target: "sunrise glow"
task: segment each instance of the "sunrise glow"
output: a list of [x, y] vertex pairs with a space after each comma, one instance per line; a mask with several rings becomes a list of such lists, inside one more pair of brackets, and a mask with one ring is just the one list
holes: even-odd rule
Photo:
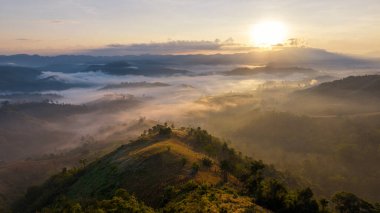
[[270, 47], [275, 45], [282, 44], [286, 41], [288, 32], [287, 27], [283, 23], [275, 21], [264, 21], [266, 22], [261, 22], [256, 24], [252, 27], [251, 34], [251, 41], [254, 46], [259, 47]]

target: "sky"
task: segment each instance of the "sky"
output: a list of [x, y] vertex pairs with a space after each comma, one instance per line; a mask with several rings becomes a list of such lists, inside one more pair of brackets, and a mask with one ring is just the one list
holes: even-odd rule
[[[240, 45], [251, 45], [251, 29], [255, 24], [265, 21], [275, 21], [283, 23], [287, 29], [287, 37], [300, 39], [308, 46], [342, 53], [372, 56], [380, 56], [380, 0], [321, 0], [317, 1], [297, 0], [0, 0], [0, 54], [30, 53], [43, 54], [55, 54], [92, 52], [117, 45], [128, 48], [146, 44], [160, 44], [171, 46], [167, 43], [176, 45], [185, 43], [188, 48], [191, 44], [206, 43], [232, 43]], [[197, 49], [194, 47], [189, 50]]]

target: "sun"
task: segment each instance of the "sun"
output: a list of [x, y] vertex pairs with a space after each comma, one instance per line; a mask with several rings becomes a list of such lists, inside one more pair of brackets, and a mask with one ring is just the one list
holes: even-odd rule
[[266, 22], [261, 22], [253, 26], [251, 32], [251, 42], [252, 42], [254, 46], [259, 47], [265, 47], [263, 48], [271, 47], [275, 45], [282, 44], [286, 41], [287, 37], [287, 29], [285, 25], [283, 23], [275, 21], [264, 21]]

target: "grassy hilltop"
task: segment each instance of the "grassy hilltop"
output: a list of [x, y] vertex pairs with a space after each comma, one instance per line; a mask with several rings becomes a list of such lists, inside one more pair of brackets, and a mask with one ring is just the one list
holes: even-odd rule
[[[313, 192], [308, 188], [303, 188], [295, 179], [278, 172], [273, 167], [243, 156], [228, 146], [226, 142], [212, 136], [206, 131], [199, 128], [176, 128], [165, 125], [156, 125], [142, 134], [138, 139], [122, 146], [101, 158], [89, 164], [85, 160], [80, 168], [64, 169], [60, 173], [53, 176], [41, 186], [30, 188], [24, 198], [18, 201], [14, 206], [15, 212], [165, 212], [329, 212], [328, 200], [324, 199], [318, 202], [313, 196]], [[354, 208], [369, 210], [375, 212], [375, 206], [354, 196], [358, 203]], [[332, 199], [335, 208], [352, 194], [347, 193]]]

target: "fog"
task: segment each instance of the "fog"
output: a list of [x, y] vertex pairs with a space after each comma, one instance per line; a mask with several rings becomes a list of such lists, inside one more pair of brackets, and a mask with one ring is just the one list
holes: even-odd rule
[[[97, 128], [114, 123], [126, 122], [143, 117], [154, 121], [171, 121], [184, 125], [200, 125], [204, 122], [193, 116], [200, 113], [217, 112], [233, 107], [241, 107], [249, 102], [249, 109], [257, 108], [284, 111], [300, 114], [305, 113], [312, 116], [319, 115], [324, 112], [321, 108], [326, 107], [327, 103], [323, 103], [317, 97], [305, 99], [300, 97], [296, 100], [293, 96], [288, 96], [295, 91], [308, 88], [324, 82], [342, 78], [351, 75], [357, 75], [372, 74], [378, 71], [370, 69], [337, 71], [333, 70], [319, 70], [315, 73], [289, 73], [280, 75], [260, 73], [253, 75], [236, 76], [224, 75], [222, 71], [231, 70], [232, 66], [212, 66], [200, 65], [198, 66], [183, 66], [178, 68], [191, 70], [195, 75], [176, 75], [161, 77], [156, 77], [129, 75], [122, 76], [110, 75], [99, 71], [95, 72], [84, 72], [68, 73], [44, 71], [40, 78], [50, 77], [66, 83], [80, 84], [85, 86], [78, 88], [73, 88], [61, 91], [45, 91], [41, 94], [56, 94], [58, 98], [54, 101], [63, 104], [83, 105], [93, 107], [99, 105], [96, 111], [70, 116], [71, 125], [80, 124], [83, 128], [79, 129], [78, 134], [96, 134]], [[120, 88], [103, 90], [103, 86], [125, 83], [138, 83], [140, 82], [152, 83], [157, 82], [169, 85], [164, 87], [155, 86], [149, 87], [140, 86], [136, 87]], [[106, 110], [114, 105], [118, 105], [115, 110]], [[341, 105], [348, 105], [340, 100]], [[243, 67], [246, 65], [238, 65], [234, 67]], [[301, 106], [294, 102], [302, 102]], [[72, 119], [78, 119], [74, 123]], [[61, 121], [53, 121], [59, 123]]]
[[[312, 116], [327, 116], [348, 113], [375, 112], [377, 105], [365, 106], [348, 101], [337, 100], [334, 106], [332, 99], [321, 98], [316, 95], [294, 95], [295, 91], [302, 90], [315, 86], [321, 83], [338, 79], [351, 75], [360, 75], [377, 73], [375, 69], [334, 70], [316, 70], [316, 72], [288, 72], [279, 74], [275, 73], [258, 73], [250, 75], [225, 75], [224, 72], [241, 67], [246, 67], [246, 65], [220, 65], [214, 66], [208, 65], [178, 66], [176, 68], [189, 70], [194, 74], [188, 75], [174, 75], [157, 77], [130, 75], [114, 75], [106, 74], [100, 71], [80, 72], [61, 72], [43, 71], [39, 78], [49, 78], [66, 83], [80, 85], [69, 89], [58, 91], [42, 91], [36, 101], [40, 100], [45, 96], [55, 103], [60, 104], [86, 107], [84, 111], [62, 113], [62, 116], [50, 117], [39, 112], [41, 121], [48, 121], [48, 128], [58, 129], [64, 132], [72, 132], [74, 140], [66, 141], [61, 145], [55, 145], [54, 151], [69, 147], [75, 147], [77, 139], [84, 135], [97, 135], [99, 129], [105, 126], [119, 125], [143, 118], [160, 122], [170, 121], [180, 125], [205, 125], [208, 121], [203, 119], [212, 113], [221, 112], [231, 109], [242, 112], [255, 109], [281, 111]], [[122, 85], [129, 82], [129, 87], [120, 86], [116, 88], [102, 89], [106, 86], [113, 85]], [[24, 100], [19, 96], [16, 102], [30, 102], [31, 96]], [[166, 85], [164, 86], [155, 86], [154, 82]], [[218, 126], [208, 128], [218, 130]], [[223, 136], [224, 132], [216, 133]], [[26, 110], [28, 114], [33, 110]], [[42, 153], [47, 149], [40, 149]], [[225, 119], [224, 123], [230, 120]], [[34, 117], [35, 112], [31, 112]], [[8, 92], [8, 96], [12, 94]]]
[[[379, 99], [368, 99], [359, 93], [351, 93], [355, 96], [331, 96], [316, 92], [312, 89], [323, 83], [354, 75], [378, 74], [377, 69], [327, 70], [314, 70], [317, 72], [257, 73], [246, 75], [225, 75], [226, 71], [247, 65], [214, 66], [202, 65], [172, 67], [191, 71], [191, 75], [173, 75], [156, 77], [131, 75], [110, 75], [99, 71], [81, 72], [61, 72], [43, 71], [40, 77], [77, 85], [69, 89], [57, 91], [53, 90], [39, 92], [33, 95], [6, 92], [2, 98], [12, 103], [1, 108], [1, 117], [2, 135], [0, 139], [2, 162], [5, 166], [0, 168], [3, 175], [12, 174], [12, 169], [16, 164], [22, 174], [29, 175], [29, 170], [23, 165], [32, 163], [41, 173], [41, 177], [35, 179], [37, 183], [48, 176], [48, 171], [41, 171], [40, 160], [29, 160], [53, 154], [61, 166], [71, 166], [76, 164], [73, 150], [82, 150], [83, 144], [94, 144], [85, 150], [108, 150], [118, 145], [127, 143], [155, 123], [172, 123], [177, 126], [203, 127], [215, 135], [231, 142], [231, 146], [249, 156], [273, 164], [280, 170], [299, 177], [310, 184], [318, 196], [329, 196], [338, 190], [349, 190], [369, 200], [380, 200], [379, 196], [375, 189], [380, 187], [377, 181], [380, 175], [375, 169], [380, 156], [378, 140], [380, 136], [377, 132], [380, 103]], [[5, 187], [1, 192], [12, 194], [12, 186], [0, 182], [0, 186]], [[32, 103], [34, 95], [40, 104]], [[353, 176], [359, 177], [364, 181], [358, 182]], [[364, 143], [360, 140], [365, 137], [369, 138]], [[114, 87], [103, 88], [111, 85], [118, 85]], [[21, 184], [15, 179], [16, 186]], [[41, 102], [46, 97], [49, 101]], [[85, 155], [90, 159], [94, 157]]]

